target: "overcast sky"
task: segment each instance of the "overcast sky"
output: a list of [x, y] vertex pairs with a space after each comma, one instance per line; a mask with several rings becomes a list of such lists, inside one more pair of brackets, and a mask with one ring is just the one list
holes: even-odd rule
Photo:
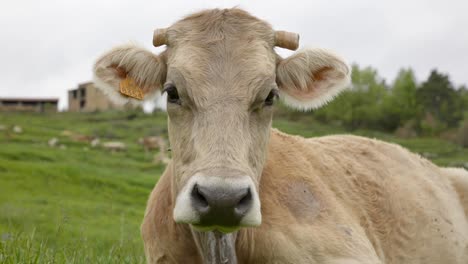
[[413, 67], [419, 81], [426, 79], [430, 70], [436, 68], [450, 75], [455, 85], [468, 84], [468, 0], [396, 0], [388, 1], [364, 0], [351, 0], [334, 1], [330, 0], [278, 1], [187, 1], [166, 0], [162, 1], [118, 0], [81, 0], [75, 1], [57, 0], [7, 1], [1, 0], [0, 17], [0, 78], [0, 97], [12, 96], [31, 97], [61, 97], [60, 107], [66, 106], [66, 91], [91, 78], [91, 69], [95, 58], [113, 46], [131, 41], [142, 44], [154, 52], [159, 50], [151, 46], [153, 29], [168, 26], [180, 18], [192, 12], [207, 8], [238, 6], [269, 22], [277, 29], [292, 31], [301, 34], [301, 46], [314, 46], [332, 49], [350, 62], [355, 62], [363, 66], [371, 65], [377, 69], [382, 77], [391, 82], [401, 67]]

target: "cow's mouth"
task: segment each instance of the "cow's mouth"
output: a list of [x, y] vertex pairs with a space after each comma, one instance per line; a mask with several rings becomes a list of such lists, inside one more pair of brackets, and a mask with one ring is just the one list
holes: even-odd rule
[[192, 227], [196, 230], [201, 232], [205, 232], [216, 231], [226, 234], [232, 233], [240, 229], [242, 227], [240, 226], [207, 226], [196, 224], [192, 224]]

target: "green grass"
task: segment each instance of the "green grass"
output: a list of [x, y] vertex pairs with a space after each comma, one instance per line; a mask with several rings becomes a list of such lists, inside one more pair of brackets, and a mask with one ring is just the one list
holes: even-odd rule
[[[153, 155], [146, 152], [136, 143], [139, 137], [153, 135], [167, 136], [165, 113], [149, 115], [133, 112], [104, 112], [92, 114], [64, 113], [39, 114], [27, 113], [0, 113], [0, 125], [6, 126], [6, 130], [0, 131], [0, 263], [144, 263], [144, 255], [139, 229], [148, 195], [164, 168], [152, 163]], [[372, 131], [354, 131], [355, 134], [378, 138], [397, 143], [417, 152], [433, 157], [434, 162], [440, 165], [455, 165], [468, 163], [468, 150], [442, 139], [432, 138], [400, 139], [388, 134]], [[273, 125], [286, 132], [308, 136], [316, 136], [349, 132], [340, 127], [321, 124], [309, 118], [292, 121], [282, 118], [276, 118]], [[91, 148], [88, 143], [76, 142], [61, 134], [65, 129], [86, 135], [99, 137], [103, 141], [119, 140], [126, 143], [128, 147], [126, 152], [112, 153], [100, 148]], [[67, 148], [49, 147], [47, 141], [55, 136]], [[14, 124], [23, 127], [23, 132], [18, 134], [11, 131]]]
[[[0, 263], [37, 263], [60, 263], [134, 263], [143, 262], [143, 252], [139, 231], [139, 227], [143, 214], [147, 197], [164, 167], [152, 164], [152, 155], [146, 154], [137, 143], [138, 137], [154, 134], [166, 134], [164, 114], [154, 115], [111, 113], [81, 114], [64, 113], [44, 115], [3, 113], [0, 117], [0, 124], [8, 126], [8, 130], [0, 133]], [[117, 140], [125, 142], [128, 146], [128, 151], [119, 153], [110, 153], [106, 150], [90, 147], [88, 143], [75, 142], [61, 134], [64, 129], [89, 135], [99, 136], [103, 140]], [[58, 137], [60, 143], [65, 145], [66, 149], [48, 147], [47, 141], [53, 137]], [[23, 127], [23, 133], [19, 134], [13, 133], [10, 128], [15, 125]]]

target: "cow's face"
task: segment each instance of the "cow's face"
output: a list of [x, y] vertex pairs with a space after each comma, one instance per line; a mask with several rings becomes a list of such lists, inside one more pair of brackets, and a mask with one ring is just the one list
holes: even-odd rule
[[167, 93], [168, 127], [173, 159], [171, 164], [173, 177], [172, 184], [175, 203], [173, 214], [175, 222], [188, 223], [199, 229], [230, 231], [242, 226], [258, 226], [261, 222], [260, 202], [258, 194], [259, 181], [266, 157], [274, 102], [278, 96], [291, 106], [304, 110], [319, 106], [328, 101], [349, 83], [349, 67], [340, 59], [327, 51], [315, 49], [304, 50], [282, 60], [274, 51], [275, 33], [269, 25], [237, 9], [206, 11], [189, 17], [176, 23], [165, 31], [163, 39], [168, 49], [158, 56], [135, 46], [124, 46], [113, 49], [98, 60], [95, 67], [96, 84], [118, 100], [124, 102], [133, 100], [120, 96], [117, 92], [122, 79], [131, 78], [148, 96], [161, 91]]

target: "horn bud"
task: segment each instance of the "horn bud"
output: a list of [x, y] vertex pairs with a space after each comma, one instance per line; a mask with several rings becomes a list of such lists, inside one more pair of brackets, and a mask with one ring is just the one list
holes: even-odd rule
[[291, 50], [295, 50], [298, 48], [299, 44], [299, 34], [294, 33], [285, 31], [276, 31], [275, 34], [275, 45], [279, 47]]
[[166, 34], [167, 30], [166, 28], [161, 28], [163, 29], [157, 29], [154, 31], [153, 38], [153, 44], [156, 48], [157, 47], [167, 44], [166, 42], [167, 42]]

